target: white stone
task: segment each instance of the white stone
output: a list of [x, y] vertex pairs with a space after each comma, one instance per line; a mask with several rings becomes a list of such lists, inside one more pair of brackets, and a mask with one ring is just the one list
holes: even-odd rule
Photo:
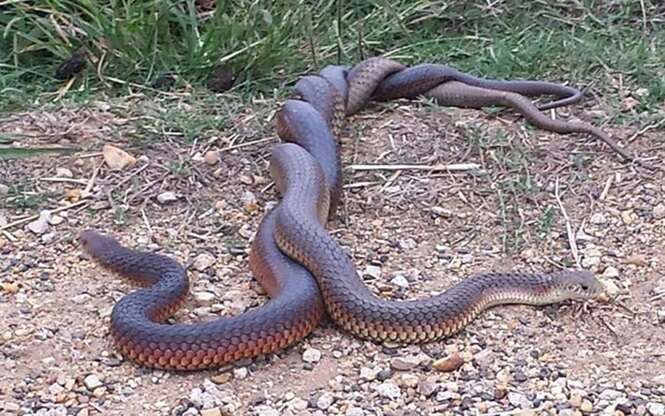
[[85, 387], [89, 390], [93, 390], [99, 387], [103, 386], [103, 384], [99, 378], [95, 375], [93, 374], [89, 374], [91, 375], [86, 376], [84, 380]]
[[318, 399], [316, 404], [319, 409], [324, 410], [328, 409], [332, 404], [334, 399], [333, 399], [332, 395], [326, 392], [325, 391]]
[[658, 204], [653, 210], [653, 215], [656, 219], [660, 219], [665, 218], [665, 204], [661, 203], [662, 204]]
[[67, 168], [63, 167], [57, 167], [56, 170], [56, 175], [57, 177], [68, 178], [72, 178], [73, 176], [73, 174], [71, 170]]
[[646, 405], [646, 407], [649, 413], [653, 416], [664, 416], [665, 414], [665, 405], [660, 403], [650, 402]]
[[48, 231], [49, 227], [50, 211], [41, 211], [38, 219], [29, 223], [27, 226], [28, 229], [35, 234], [40, 235], [44, 234]]
[[321, 358], [322, 353], [318, 350], [313, 348], [308, 348], [303, 352], [302, 357], [303, 361], [307, 362], [308, 363], [318, 363]]
[[305, 410], [308, 406], [308, 402], [306, 400], [299, 398], [294, 398], [294, 399], [290, 401], [288, 407], [294, 410], [301, 411]]
[[271, 407], [266, 405], [259, 405], [254, 408], [255, 412], [256, 412], [257, 416], [280, 416], [280, 414], [278, 411]]
[[248, 374], [248, 371], [246, 367], [239, 367], [241, 368], [236, 368], [233, 370], [233, 374], [235, 379], [243, 380], [243, 379], [247, 378]]
[[211, 304], [217, 297], [214, 293], [206, 291], [198, 291], [193, 293], [194, 298], [199, 302], [202, 303], [207, 304]]
[[377, 367], [371, 368], [365, 367], [361, 367], [360, 372], [360, 378], [367, 381], [371, 381], [375, 380], [378, 374], [381, 370], [381, 368]]
[[514, 392], [510, 392], [509, 394], [508, 392], [508, 400], [514, 407], [528, 408], [530, 403], [529, 402], [525, 395], [518, 393]]
[[213, 265], [215, 261], [215, 257], [210, 254], [206, 252], [202, 252], [195, 259], [192, 266], [199, 271], [203, 271]]
[[609, 278], [615, 278], [619, 276], [619, 272], [616, 268], [612, 266], [608, 266], [603, 273], [603, 276]]
[[399, 287], [403, 288], [407, 288], [409, 287], [409, 283], [407, 279], [402, 275], [397, 275], [389, 282], [392, 284]]
[[599, 398], [603, 400], [609, 400], [607, 401], [615, 400], [622, 396], [622, 393], [616, 390], [610, 389], [605, 389], [600, 393]]
[[345, 416], [365, 416], [365, 414], [364, 410], [358, 407], [350, 406], [347, 410], [346, 409]]
[[380, 278], [381, 274], [381, 268], [377, 266], [373, 265], [367, 265], [365, 269], [365, 275], [368, 275], [374, 278]]
[[401, 397], [401, 389], [396, 385], [391, 382], [387, 381], [382, 383], [375, 387], [375, 389], [379, 396], [391, 399], [397, 399]]
[[177, 195], [174, 192], [168, 191], [159, 194], [157, 197], [158, 202], [163, 205], [177, 200], [178, 199]]
[[598, 225], [603, 224], [607, 222], [606, 218], [603, 214], [599, 213], [595, 213], [591, 216], [590, 221], [592, 224], [596, 224]]

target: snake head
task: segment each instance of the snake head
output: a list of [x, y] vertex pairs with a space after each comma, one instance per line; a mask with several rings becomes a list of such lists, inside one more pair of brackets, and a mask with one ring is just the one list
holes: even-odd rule
[[602, 297], [605, 292], [604, 286], [596, 277], [592, 272], [579, 270], [569, 270], [556, 273], [554, 276], [554, 282], [560, 299], [583, 300], [598, 299]]
[[112, 252], [118, 245], [117, 241], [111, 237], [100, 233], [92, 229], [86, 229], [79, 236], [79, 241], [84, 251], [91, 256], [98, 259], [103, 257], [106, 253]]

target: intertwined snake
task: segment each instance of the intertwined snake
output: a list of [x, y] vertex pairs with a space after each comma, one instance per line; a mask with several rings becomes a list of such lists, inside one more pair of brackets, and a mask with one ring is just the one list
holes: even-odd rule
[[145, 287], [127, 295], [116, 304], [111, 315], [111, 334], [123, 354], [147, 366], [166, 369], [191, 370], [218, 366], [242, 358], [272, 352], [303, 338], [315, 328], [326, 311], [333, 321], [353, 334], [376, 341], [423, 342], [441, 339], [460, 330], [484, 310], [495, 305], [513, 303], [541, 305], [572, 299], [591, 299], [601, 294], [602, 286], [591, 272], [575, 270], [550, 273], [488, 272], [468, 278], [437, 296], [419, 300], [397, 301], [382, 299], [374, 295], [359, 277], [351, 260], [325, 229], [325, 223], [339, 201], [342, 187], [341, 164], [336, 139], [345, 115], [356, 113], [371, 99], [411, 98], [423, 94], [434, 98], [446, 105], [477, 107], [489, 105], [511, 105], [540, 127], [563, 133], [576, 132], [590, 133], [602, 138], [603, 132], [587, 124], [555, 121], [543, 115], [525, 96], [554, 95], [558, 99], [540, 108], [552, 108], [573, 103], [580, 99], [582, 93], [570, 87], [538, 81], [495, 81], [476, 78], [442, 65], [424, 65], [408, 68], [397, 62], [382, 58], [371, 58], [350, 69], [339, 66], [328, 66], [318, 74], [304, 77], [296, 84], [294, 97], [287, 101], [277, 116], [277, 133], [287, 143], [277, 145], [272, 149], [271, 172], [283, 199], [263, 218], [250, 250], [250, 268], [272, 299], [266, 305], [236, 316], [203, 323], [170, 325], [162, 322], [183, 303], [188, 291], [189, 282], [184, 268], [173, 259], [158, 254], [138, 252], [124, 247], [111, 237], [89, 230], [81, 234], [82, 246], [97, 262]]

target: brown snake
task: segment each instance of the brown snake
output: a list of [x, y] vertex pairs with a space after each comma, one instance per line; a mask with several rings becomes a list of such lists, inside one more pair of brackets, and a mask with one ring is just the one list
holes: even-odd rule
[[426, 65], [410, 68], [383, 58], [372, 58], [351, 69], [339, 66], [327, 66], [320, 74], [305, 77], [296, 84], [293, 99], [287, 101], [277, 116], [277, 132], [282, 139], [291, 143], [277, 145], [272, 150], [271, 172], [283, 199], [262, 221], [250, 251], [250, 268], [272, 299], [264, 306], [233, 317], [202, 323], [170, 325], [163, 323], [184, 301], [189, 285], [186, 272], [175, 260], [158, 254], [138, 252], [124, 247], [112, 238], [90, 230], [81, 233], [82, 246], [97, 262], [145, 287], [126, 296], [115, 305], [111, 318], [111, 334], [123, 354], [147, 366], [166, 369], [191, 370], [218, 366], [242, 358], [268, 353], [284, 347], [304, 337], [316, 327], [325, 310], [338, 325], [359, 336], [379, 341], [422, 342], [439, 339], [457, 332], [487, 308], [500, 304], [519, 303], [540, 305], [571, 299], [591, 299], [601, 294], [602, 286], [591, 273], [584, 271], [563, 271], [552, 273], [485, 273], [468, 278], [437, 296], [419, 300], [393, 301], [376, 297], [358, 276], [352, 261], [325, 230], [325, 224], [340, 199], [342, 182], [340, 157], [335, 138], [339, 134], [344, 116], [358, 111], [371, 99], [411, 98], [423, 94], [435, 98], [445, 105], [480, 107], [487, 105], [510, 105], [539, 127], [563, 133], [582, 132], [598, 135], [604, 133], [592, 126], [554, 121], [546, 117], [524, 96], [553, 95], [558, 98], [540, 108], [553, 108], [578, 101], [582, 94], [573, 88], [536, 81], [492, 81], [473, 77], [441, 65]]

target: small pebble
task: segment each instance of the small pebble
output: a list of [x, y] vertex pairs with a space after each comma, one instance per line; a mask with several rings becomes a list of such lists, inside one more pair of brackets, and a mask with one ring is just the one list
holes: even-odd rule
[[307, 362], [308, 363], [316, 363], [320, 361], [322, 355], [320, 351], [316, 349], [312, 348], [308, 348], [303, 352], [302, 357], [303, 361]]
[[413, 369], [417, 367], [420, 363], [420, 358], [413, 356], [408, 356], [404, 357], [396, 357], [392, 359], [390, 363], [392, 368], [399, 371], [408, 371]]
[[174, 201], [177, 201], [178, 197], [175, 193], [170, 191], [166, 191], [159, 194], [157, 197], [158, 202], [163, 205], [167, 204]]
[[91, 375], [86, 376], [84, 380], [84, 383], [87, 389], [92, 391], [99, 387], [103, 386], [103, 384], [99, 378], [95, 375], [93, 374], [89, 374]]
[[322, 394], [321, 394], [317, 400], [316, 405], [319, 409], [324, 410], [328, 409], [332, 404], [334, 399], [333, 400], [333, 396], [326, 392]]
[[463, 359], [458, 353], [454, 353], [446, 357], [438, 360], [431, 364], [433, 368], [439, 371], [446, 372], [451, 372], [456, 370], [460, 368], [464, 363]]
[[399, 287], [403, 288], [407, 288], [409, 287], [409, 283], [407, 279], [402, 275], [397, 275], [397, 276], [393, 278], [390, 282], [392, 284]]
[[388, 381], [382, 383], [375, 387], [375, 389], [379, 396], [394, 400], [401, 397], [401, 392], [400, 388], [396, 385]]

